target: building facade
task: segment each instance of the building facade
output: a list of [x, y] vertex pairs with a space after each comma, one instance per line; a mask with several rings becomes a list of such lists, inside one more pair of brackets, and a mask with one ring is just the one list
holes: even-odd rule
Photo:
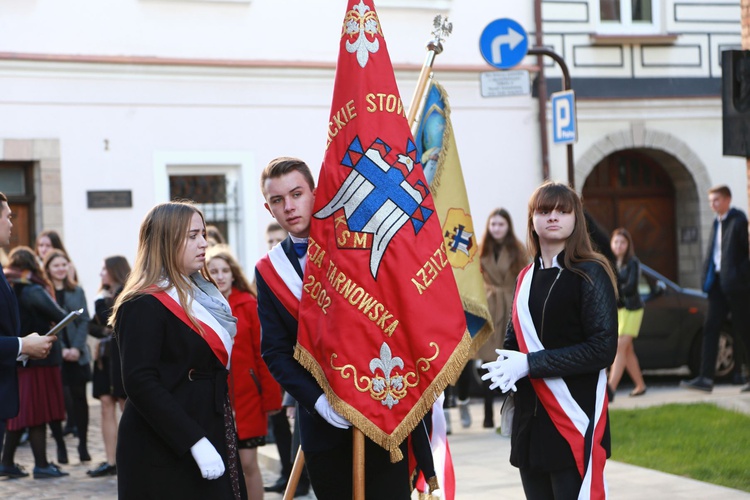
[[[89, 296], [93, 298], [103, 258], [117, 253], [134, 258], [139, 221], [154, 204], [178, 197], [193, 198], [225, 233], [248, 271], [265, 250], [264, 228], [271, 219], [264, 208], [258, 180], [262, 169], [274, 156], [301, 156], [317, 173], [324, 151], [338, 44], [346, 2], [295, 0], [73, 0], [40, 2], [4, 2], [0, 25], [0, 187], [9, 197], [16, 213], [14, 243], [30, 243], [42, 229], [59, 229]], [[618, 11], [619, 22], [606, 0], [542, 1], [543, 41], [568, 61], [578, 102], [578, 142], [575, 146], [575, 184], [607, 231], [621, 224], [633, 230], [642, 260], [684, 285], [696, 286], [710, 221], [705, 192], [711, 185], [725, 183], [732, 187], [737, 207], [747, 207], [744, 160], [721, 156], [720, 50], [740, 45], [739, 3], [730, 1], [643, 0], [639, 12]], [[514, 217], [517, 233], [524, 238], [527, 199], [542, 178], [537, 99], [530, 96], [482, 98], [478, 75], [491, 70], [478, 51], [480, 31], [494, 18], [509, 17], [526, 26], [533, 46], [535, 18], [532, 2], [434, 0], [380, 0], [376, 4], [403, 101], [410, 104], [435, 14], [447, 15], [455, 27], [435, 65], [435, 76], [449, 93], [454, 128], [478, 233], [493, 207], [506, 207]], [[551, 179], [567, 181], [565, 148], [550, 146]], [[550, 63], [545, 69], [550, 90], [559, 85], [559, 70]], [[644, 10], [652, 13], [647, 30], [640, 23]], [[535, 58], [523, 61], [534, 77]]]

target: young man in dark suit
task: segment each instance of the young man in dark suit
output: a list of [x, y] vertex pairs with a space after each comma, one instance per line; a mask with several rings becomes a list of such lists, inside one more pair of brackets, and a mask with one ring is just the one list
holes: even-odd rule
[[[708, 310], [703, 332], [702, 361], [699, 376], [693, 379], [681, 382], [681, 387], [708, 392], [712, 392], [718, 349], [719, 333], [722, 324], [730, 311], [732, 315], [732, 326], [735, 339], [743, 338], [746, 349], [750, 349], [750, 257], [748, 239], [748, 220], [744, 212], [731, 206], [731, 190], [726, 186], [717, 186], [709, 190], [709, 202], [712, 210], [716, 215], [713, 225], [704, 267], [703, 291], [708, 293]], [[741, 388], [742, 393], [750, 391], [750, 383]]]
[[[352, 425], [332, 408], [323, 391], [311, 374], [294, 359], [294, 350], [297, 342], [298, 312], [304, 266], [307, 258], [306, 250], [315, 195], [314, 179], [307, 165], [297, 158], [279, 158], [270, 162], [261, 175], [261, 187], [269, 212], [290, 235], [258, 262], [256, 268], [256, 280], [258, 291], [258, 308], [262, 334], [261, 347], [262, 355], [272, 374], [280, 384], [299, 404], [298, 416], [301, 432], [301, 443], [311, 483], [318, 500], [352, 498]], [[368, 499], [398, 499], [410, 497], [407, 459], [391, 465], [388, 452], [366, 438], [366, 494]]]
[[[24, 361], [29, 358], [38, 359], [45, 358], [49, 353], [53, 342], [57, 340], [56, 336], [42, 337], [36, 332], [20, 339], [20, 323], [17, 300], [14, 293], [6, 279], [4, 273], [0, 272], [0, 403], [0, 443], [3, 442], [6, 420], [17, 415], [19, 408], [18, 386], [16, 368], [16, 361]], [[11, 219], [12, 214], [6, 196], [0, 192], [0, 246], [7, 246], [10, 242], [11, 230], [13, 225]], [[6, 470], [4, 466], [0, 465], [0, 476], [19, 477], [18, 469]]]

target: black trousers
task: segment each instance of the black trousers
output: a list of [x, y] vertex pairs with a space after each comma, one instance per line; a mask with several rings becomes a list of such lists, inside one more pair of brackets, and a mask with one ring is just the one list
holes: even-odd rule
[[[348, 438], [334, 448], [323, 452], [305, 452], [306, 465], [315, 495], [318, 500], [340, 500], [352, 498], [352, 433], [348, 433]], [[411, 497], [406, 443], [402, 444], [401, 449], [405, 458], [394, 464], [390, 463], [390, 453], [369, 439], [365, 438], [365, 499], [370, 500], [409, 500]]]
[[745, 292], [726, 294], [721, 289], [721, 281], [718, 273], [708, 293], [708, 310], [704, 326], [702, 349], [702, 358], [700, 375], [712, 379], [714, 378], [718, 351], [719, 337], [722, 325], [731, 311], [732, 317], [732, 324], [733, 336], [736, 340], [743, 339], [746, 349], [750, 349], [750, 293]]
[[289, 421], [286, 417], [285, 408], [268, 418], [272, 421], [273, 429], [273, 434], [276, 446], [279, 454], [281, 466], [281, 476], [286, 482], [290, 475], [292, 467], [291, 459], [292, 455], [292, 436]]
[[522, 483], [527, 500], [577, 500], [582, 483], [582, 479], [577, 469], [573, 467], [559, 471], [550, 472], [529, 468], [520, 470], [521, 474]]

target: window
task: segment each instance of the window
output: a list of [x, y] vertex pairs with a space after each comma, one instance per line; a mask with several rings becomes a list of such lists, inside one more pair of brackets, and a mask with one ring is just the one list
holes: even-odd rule
[[227, 243], [236, 245], [238, 242], [237, 225], [240, 221], [240, 209], [237, 198], [237, 184], [234, 179], [230, 179], [225, 175], [169, 175], [170, 199], [183, 199], [193, 201], [203, 213], [207, 224], [216, 226], [225, 238]]
[[659, 7], [659, 0], [594, 0], [593, 5], [595, 11], [598, 6], [599, 32], [623, 34], [656, 33], [660, 30]]

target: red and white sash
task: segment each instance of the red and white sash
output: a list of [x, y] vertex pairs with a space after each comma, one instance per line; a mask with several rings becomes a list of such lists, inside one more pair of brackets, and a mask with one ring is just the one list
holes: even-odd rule
[[[193, 314], [204, 331], [202, 337], [208, 344], [215, 355], [226, 368], [229, 370], [233, 341], [229, 333], [214, 317], [211, 313], [195, 300], [193, 300], [192, 305]], [[172, 287], [166, 290], [156, 292], [151, 294], [160, 301], [165, 307], [190, 328], [197, 333], [199, 333], [192, 323], [181, 305], [175, 288]]]
[[[607, 487], [604, 475], [604, 467], [606, 460], [606, 451], [601, 444], [606, 425], [607, 396], [606, 391], [606, 374], [604, 369], [599, 371], [596, 392], [595, 418], [593, 423], [572, 396], [563, 378], [530, 379], [536, 393], [556, 428], [569, 444], [583, 482], [577, 499], [607, 499]], [[531, 283], [533, 275], [533, 263], [520, 272], [514, 303], [512, 319], [520, 351], [526, 354], [544, 349], [536, 331], [528, 306]]]
[[268, 253], [268, 254], [259, 260], [256, 266], [263, 279], [273, 291], [276, 296], [282, 304], [294, 318], [298, 320], [299, 307], [302, 293], [302, 281], [285, 252], [281, 244], [276, 244]]

